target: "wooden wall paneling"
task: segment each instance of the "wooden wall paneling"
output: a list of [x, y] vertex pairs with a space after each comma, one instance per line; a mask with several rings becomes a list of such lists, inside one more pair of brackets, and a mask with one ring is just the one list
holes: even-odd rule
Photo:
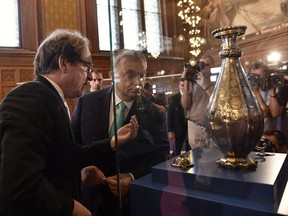
[[101, 52], [103, 53], [92, 54], [92, 59], [94, 67], [100, 69], [103, 73], [103, 77], [106, 78], [110, 78], [111, 64], [110, 57], [111, 59], [110, 52]]
[[10, 91], [20, 83], [30, 81], [34, 79], [34, 71], [33, 67], [1, 67], [0, 65], [0, 100], [2, 100], [9, 91]]
[[35, 55], [35, 52], [33, 51], [29, 51], [20, 49], [10, 50], [6, 50], [2, 49], [1, 51], [0, 49], [0, 66], [6, 66], [10, 67], [17, 66], [32, 66], [33, 68], [33, 63]]
[[80, 15], [78, 1], [72, 0], [44, 0], [44, 2], [43, 7], [44, 7], [43, 11], [45, 12], [44, 15], [45, 25], [43, 29], [44, 33], [44, 35], [46, 35], [51, 32], [58, 28], [62, 28], [76, 30], [80, 31]]
[[35, 76], [34, 72], [34, 68], [30, 68], [28, 69], [19, 69], [19, 76], [20, 82], [27, 82], [33, 80]]
[[1, 73], [0, 80], [0, 100], [2, 100], [8, 92], [16, 86], [15, 83], [16, 78], [16, 74], [15, 69], [7, 68], [0, 68], [0, 75]]
[[77, 0], [78, 15], [79, 19], [79, 28], [80, 32], [84, 33], [83, 34], [87, 36], [87, 30], [86, 13], [86, 0]]
[[39, 41], [42, 39], [42, 34], [40, 31], [38, 23], [42, 19], [39, 6], [40, 1], [38, 0], [27, 0], [23, 1], [19, 1], [20, 9], [20, 13], [21, 21], [20, 25], [21, 31], [20, 29], [21, 35], [21, 48], [27, 50], [36, 50], [38, 46]]
[[[91, 52], [94, 53], [99, 52], [98, 34], [97, 21], [96, 0], [85, 0], [85, 20], [83, 19], [85, 22], [87, 26], [87, 36], [91, 42]], [[81, 11], [84, 12], [84, 10]]]
[[[163, 54], [165, 55], [174, 56], [176, 55], [175, 51], [177, 51], [174, 46], [175, 46], [175, 41], [177, 38], [177, 23], [175, 17], [178, 15], [175, 15], [175, 5], [173, 1], [169, 0], [164, 0], [160, 1], [161, 8], [161, 12], [162, 18], [161, 16], [162, 21], [163, 41], [165, 44], [165, 39], [170, 40], [172, 39], [172, 47], [169, 49], [165, 49]], [[167, 40], [166, 44], [168, 42]]]

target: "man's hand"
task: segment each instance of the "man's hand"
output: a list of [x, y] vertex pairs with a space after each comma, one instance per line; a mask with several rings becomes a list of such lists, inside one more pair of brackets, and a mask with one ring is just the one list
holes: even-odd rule
[[[117, 135], [118, 141], [118, 145], [132, 140], [136, 138], [137, 136], [139, 126], [138, 123], [137, 118], [134, 114], [131, 118], [130, 123], [125, 125], [119, 129], [118, 128]], [[110, 145], [113, 150], [116, 146], [115, 140], [115, 136], [113, 136], [110, 141]]]
[[72, 216], [92, 216], [91, 212], [80, 203], [78, 202], [79, 201], [73, 200], [74, 202], [74, 206]]
[[95, 166], [87, 166], [81, 170], [81, 179], [83, 183], [87, 186], [93, 187], [94, 186], [98, 185], [105, 184], [105, 180], [103, 179], [106, 179], [105, 175], [103, 174], [101, 170], [100, 170]]
[[251, 85], [252, 91], [253, 91], [255, 95], [260, 94], [261, 94], [260, 91], [260, 89], [258, 85]]
[[[121, 196], [123, 196], [127, 194], [129, 189], [130, 183], [132, 182], [132, 178], [130, 174], [128, 173], [121, 173], [120, 176], [120, 184]], [[108, 177], [107, 182], [108, 185], [111, 191], [115, 196], [119, 196], [118, 186], [117, 181], [117, 175], [113, 175], [115, 176]]]

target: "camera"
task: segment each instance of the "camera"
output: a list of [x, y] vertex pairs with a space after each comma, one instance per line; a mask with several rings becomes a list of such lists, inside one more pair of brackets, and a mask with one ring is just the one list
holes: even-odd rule
[[286, 64], [282, 64], [282, 67], [281, 67], [277, 69], [268, 69], [267, 71], [267, 75], [265, 76], [263, 76], [259, 74], [254, 74], [252, 73], [247, 76], [248, 81], [249, 81], [251, 86], [257, 86], [263, 91], [270, 89], [274, 87], [275, 88], [284, 87], [282, 86], [288, 85], [287, 81], [285, 80], [285, 76], [287, 76], [288, 74], [287, 61]]
[[287, 85], [287, 81], [285, 81], [285, 77], [283, 77], [288, 75], [288, 71], [287, 67], [285, 71], [284, 69], [272, 70], [271, 69], [270, 74], [267, 78], [268, 88], [273, 88], [271, 87], [277, 88], [282, 87], [286, 85]]
[[265, 152], [275, 152], [275, 146], [271, 140], [262, 136], [260, 140], [255, 147], [255, 149], [254, 150], [259, 152], [259, 154], [264, 156], [265, 154]]
[[198, 78], [198, 74], [200, 70], [201, 71], [204, 67], [205, 69], [205, 63], [203, 61], [199, 61], [196, 63], [197, 64], [193, 66], [188, 63], [186, 63], [184, 64], [184, 68], [186, 71], [186, 72], [183, 78], [187, 80], [192, 82], [196, 82]]
[[265, 90], [267, 89], [267, 85], [266, 78], [262, 76], [259, 74], [254, 74], [252, 73], [248, 75], [247, 78], [250, 83], [251, 86], [258, 86], [258, 88], [262, 89], [260, 90]]
[[149, 83], [145, 83], [144, 85], [144, 89], [148, 90], [151, 86], [152, 87], [153, 86]]

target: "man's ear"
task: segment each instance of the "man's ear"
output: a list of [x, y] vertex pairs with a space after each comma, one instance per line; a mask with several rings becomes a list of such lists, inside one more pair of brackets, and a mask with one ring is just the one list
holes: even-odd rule
[[66, 73], [67, 67], [67, 59], [65, 57], [61, 56], [58, 58], [58, 63], [59, 67], [62, 72]]

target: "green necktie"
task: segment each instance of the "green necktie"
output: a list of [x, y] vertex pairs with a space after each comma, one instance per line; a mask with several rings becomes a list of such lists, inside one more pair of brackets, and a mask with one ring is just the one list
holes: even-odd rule
[[[116, 117], [116, 122], [117, 130], [123, 125], [124, 121], [124, 119], [126, 107], [125, 103], [123, 101], [121, 102], [117, 105], [118, 109], [118, 111]], [[112, 125], [110, 130], [109, 135], [112, 136], [115, 134], [114, 128], [115, 120], [114, 121]]]

